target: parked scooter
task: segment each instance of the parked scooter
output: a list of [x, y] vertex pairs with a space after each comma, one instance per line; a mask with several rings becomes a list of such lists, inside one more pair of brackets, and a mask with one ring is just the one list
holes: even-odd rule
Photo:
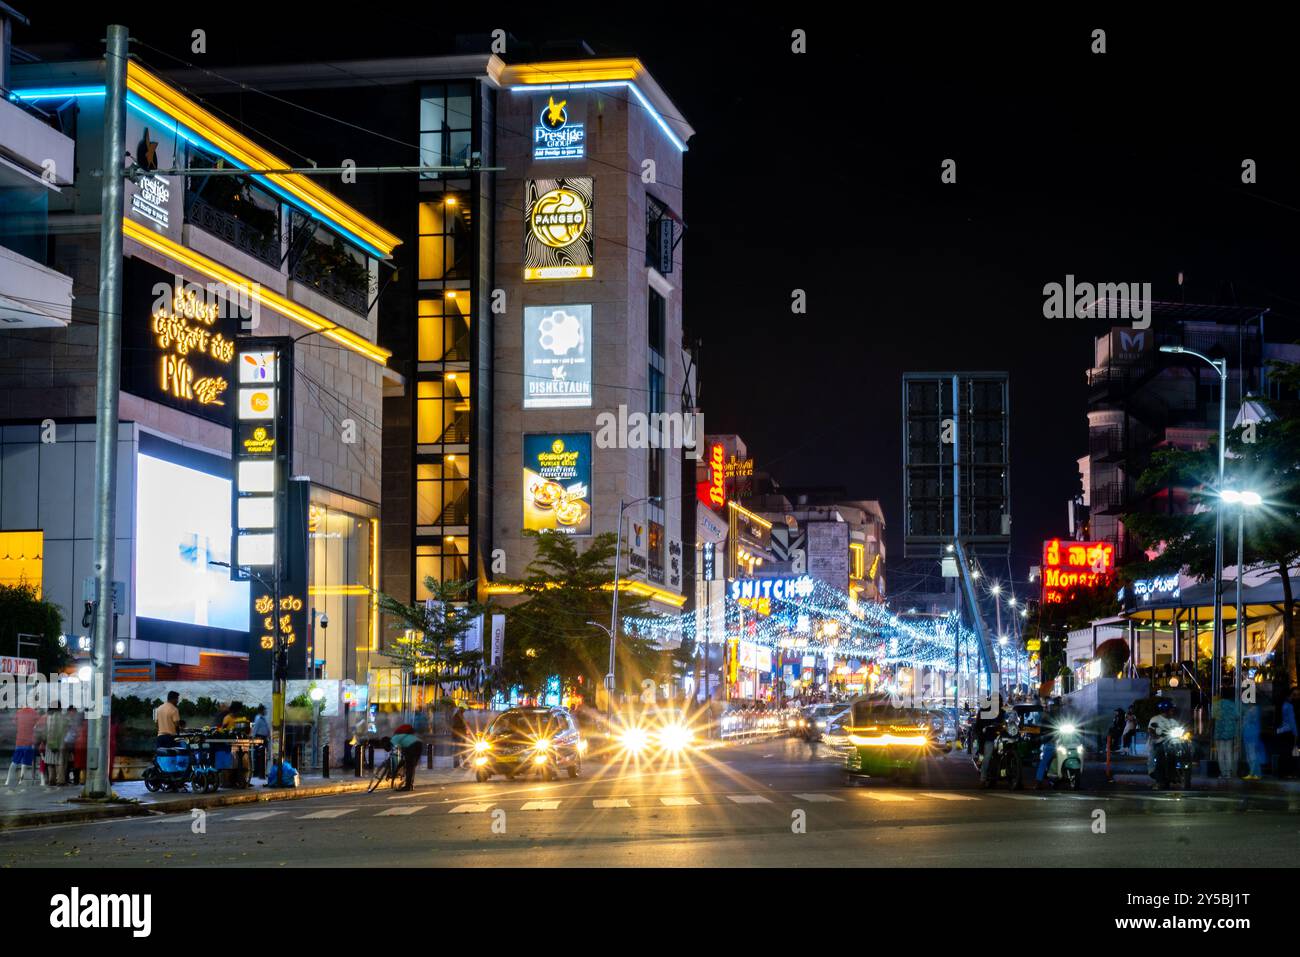
[[1078, 790], [1081, 784], [1084, 749], [1081, 733], [1076, 725], [1068, 721], [1056, 727], [1051, 740], [1042, 742], [1042, 747], [1055, 747], [1055, 753], [1053, 759], [1046, 772], [1046, 778], [1054, 788], [1063, 783], [1071, 790]]
[[152, 762], [142, 773], [143, 784], [150, 793], [162, 790], [179, 791], [188, 784], [192, 792], [215, 792], [219, 785], [219, 773], [212, 765], [211, 754], [204, 742], [201, 732], [183, 732], [175, 736], [178, 740], [177, 746], [157, 748]]

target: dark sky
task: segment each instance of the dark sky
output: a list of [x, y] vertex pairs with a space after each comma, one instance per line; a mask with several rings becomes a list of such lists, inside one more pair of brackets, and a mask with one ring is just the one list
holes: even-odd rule
[[[767, 20], [752, 7], [715, 20], [695, 19], [691, 4], [588, 4], [574, 13], [453, 12], [439, 5], [351, 4], [307, 17], [275, 13], [277, 3], [252, 7], [194, 7], [191, 13], [123, 5], [118, 15], [146, 42], [189, 59], [190, 30], [208, 30], [207, 65], [441, 53], [451, 49], [456, 34], [483, 34], [499, 26], [524, 42], [585, 38], [600, 54], [639, 54], [697, 131], [686, 158], [686, 314], [702, 342], [707, 431], [741, 433], [758, 462], [786, 484], [838, 485], [884, 502], [892, 554], [901, 557], [900, 376], [905, 371], [1002, 368], [1011, 372], [1015, 577], [1022, 579], [1043, 538], [1065, 532], [1066, 502], [1077, 487], [1075, 459], [1086, 450], [1085, 380], [1099, 321], [1043, 319], [1042, 286], [1072, 273], [1082, 281], [1152, 281], [1156, 298], [1270, 306], [1269, 334], [1296, 340], [1300, 301], [1295, 268], [1300, 210], [1296, 155], [1287, 128], [1295, 123], [1289, 29], [1255, 19], [1252, 26], [1179, 11], [1138, 23], [1127, 16], [949, 15], [927, 6], [918, 20], [855, 19], [848, 13]], [[94, 52], [112, 3], [78, 19], [26, 10], [37, 22], [15, 34], [18, 44], [72, 35]], [[807, 290], [808, 315], [791, 317], [791, 289]], [[1241, 185], [1241, 162], [1257, 160], [1259, 184]], [[790, 31], [807, 30], [808, 54], [791, 54]], [[1092, 29], [1107, 29], [1107, 54], [1090, 53]], [[957, 160], [957, 184], [940, 184], [940, 163]], [[143, 59], [163, 68], [167, 59], [143, 49]], [[642, 9], [656, 18], [624, 19]]]

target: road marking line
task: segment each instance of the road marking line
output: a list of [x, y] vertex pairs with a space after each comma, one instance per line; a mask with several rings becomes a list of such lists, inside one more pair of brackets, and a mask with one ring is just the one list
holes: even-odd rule
[[413, 814], [424, 809], [429, 805], [403, 805], [391, 807], [377, 813], [375, 816], [400, 816]]
[[334, 819], [354, 812], [358, 808], [337, 808], [313, 812], [299, 817], [300, 820], [313, 819]]
[[797, 793], [792, 796], [810, 802], [816, 803], [821, 802], [843, 802], [843, 798], [838, 797], [822, 793]]
[[693, 797], [661, 797], [660, 800], [663, 805], [671, 807], [699, 805], [699, 801]]
[[948, 801], [977, 801], [981, 799], [976, 796], [949, 793], [929, 792], [922, 792], [922, 796]]
[[560, 804], [560, 800], [538, 800], [525, 802], [519, 809], [523, 811], [534, 810], [554, 810], [558, 808]]
[[592, 804], [593, 808], [630, 808], [630, 802], [626, 799], [593, 799]]
[[861, 791], [867, 798], [882, 802], [911, 802], [915, 800], [912, 797], [884, 792], [868, 791]]
[[988, 796], [1021, 801], [1044, 801], [1048, 800], [1047, 796], [1019, 794], [1006, 793], [995, 791], [990, 791]]
[[461, 813], [481, 813], [489, 810], [495, 805], [492, 803], [469, 803], [457, 805], [448, 812], [454, 814]]
[[261, 820], [287, 813], [286, 811], [278, 810], [273, 810], [269, 811], [261, 811], [238, 815], [228, 819], [232, 821], [248, 821]]
[[771, 804], [771, 800], [760, 795], [752, 794], [746, 794], [744, 795], [727, 795], [728, 799], [734, 803], [739, 804]]

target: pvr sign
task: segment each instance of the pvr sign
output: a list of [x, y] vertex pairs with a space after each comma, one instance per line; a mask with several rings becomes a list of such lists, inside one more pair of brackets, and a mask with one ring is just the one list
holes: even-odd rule
[[1074, 593], [1081, 590], [1095, 590], [1109, 586], [1114, 572], [1114, 545], [1107, 542], [1082, 542], [1054, 539], [1044, 543], [1042, 570], [1042, 604], [1063, 602]]

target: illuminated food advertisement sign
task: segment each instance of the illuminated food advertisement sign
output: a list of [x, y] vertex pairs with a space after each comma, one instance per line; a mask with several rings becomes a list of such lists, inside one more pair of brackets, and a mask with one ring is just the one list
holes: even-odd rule
[[594, 182], [589, 176], [563, 179], [527, 180], [526, 187], [524, 249], [524, 280], [566, 280], [592, 278], [594, 274]]
[[524, 434], [523, 439], [523, 527], [527, 530], [575, 535], [588, 535], [592, 533], [592, 438], [590, 433], [566, 433], [562, 434]]
[[136, 259], [128, 259], [125, 265], [123, 390], [224, 425], [231, 421], [231, 382], [234, 370], [235, 338], [242, 313], [239, 307], [205, 287]]
[[561, 99], [552, 94], [544, 101], [535, 101], [536, 122], [533, 128], [533, 159], [569, 159], [582, 158], [585, 154], [585, 125], [581, 120], [582, 112], [581, 105], [567, 94], [561, 94]]
[[592, 308], [590, 304], [547, 307], [526, 307], [524, 311], [524, 346], [523, 405], [524, 409], [590, 407], [592, 403]]
[[1044, 543], [1042, 570], [1042, 604], [1062, 603], [1078, 591], [1093, 591], [1110, 585], [1114, 572], [1114, 544], [1107, 542], [1083, 542], [1055, 539]]

